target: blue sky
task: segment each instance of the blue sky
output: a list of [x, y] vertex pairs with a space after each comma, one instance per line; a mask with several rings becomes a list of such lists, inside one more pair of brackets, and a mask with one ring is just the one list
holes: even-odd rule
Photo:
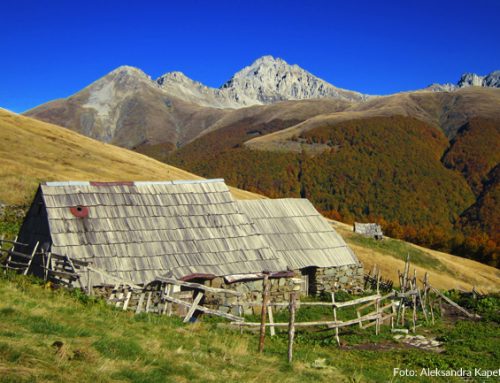
[[461, 74], [468, 71], [484, 74], [500, 68], [500, 24], [497, 19], [500, 12], [500, 0], [450, 1], [441, 0], [352, 1], [284, 1], [262, 0], [244, 1], [189, 0], [177, 1], [95, 1], [91, 0], [39, 1], [8, 0], [3, 2], [0, 23], [0, 106], [17, 112], [21, 112], [52, 99], [69, 96], [120, 65], [136, 65], [154, 78], [168, 71], [180, 70], [190, 77], [211, 86], [219, 86], [234, 73], [263, 55], [269, 54], [297, 64], [337, 86], [372, 94], [385, 94], [424, 87], [433, 82], [456, 82]]

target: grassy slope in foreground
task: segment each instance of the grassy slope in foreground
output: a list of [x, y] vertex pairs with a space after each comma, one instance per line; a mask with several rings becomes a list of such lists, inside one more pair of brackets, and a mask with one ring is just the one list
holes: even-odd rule
[[[128, 150], [105, 144], [57, 126], [7, 112], [0, 109], [0, 160], [2, 164], [0, 168], [0, 202], [11, 204], [28, 204], [39, 182], [49, 180], [132, 180], [201, 179], [195, 175]], [[458, 287], [468, 289], [474, 284], [477, 288], [492, 291], [498, 290], [500, 283], [500, 272], [496, 269], [469, 260], [425, 249], [424, 257], [440, 256], [447, 268], [431, 269], [435, 261], [430, 260], [429, 265], [417, 268], [420, 276], [426, 271], [431, 272], [431, 280], [437, 287], [449, 289]], [[337, 227], [353, 248], [368, 271], [375, 261], [381, 268], [384, 276], [397, 279], [397, 269], [402, 269], [402, 259], [397, 259], [386, 249], [374, 249], [370, 243], [356, 243], [350, 240], [350, 226], [338, 223]], [[264, 198], [259, 195], [232, 188], [233, 194], [238, 198]], [[411, 245], [402, 242], [406, 247]]]
[[[0, 202], [8, 204], [29, 204], [39, 182], [54, 180], [91, 180], [96, 181], [202, 179], [199, 176], [159, 162], [143, 155], [124, 149], [102, 143], [61, 127], [11, 113], [0, 109], [0, 193]], [[232, 191], [236, 198], [262, 198], [254, 194], [233, 188]]]
[[[136, 383], [197, 382], [391, 382], [394, 367], [420, 370], [425, 367], [443, 369], [476, 368], [493, 369], [498, 367], [498, 354], [494, 352], [499, 333], [499, 326], [490, 322], [458, 322], [453, 327], [439, 323], [433, 328], [419, 328], [419, 333], [431, 336], [441, 336], [446, 342], [446, 353], [440, 354], [404, 347], [393, 340], [388, 327], [383, 326], [380, 335], [375, 336], [373, 327], [364, 331], [354, 328], [349, 331], [341, 330], [341, 338], [345, 346], [340, 351], [335, 344], [332, 331], [309, 333], [298, 331], [294, 351], [294, 363], [291, 368], [286, 361], [286, 333], [267, 339], [264, 355], [257, 354], [258, 335], [222, 328], [215, 323], [182, 324], [180, 318], [142, 314], [138, 316], [111, 308], [103, 302], [86, 302], [84, 297], [63, 290], [53, 291], [31, 283], [29, 278], [19, 276], [9, 279], [0, 274], [0, 382], [132, 382]], [[430, 378], [425, 376], [410, 380], [414, 382], [460, 382], [459, 378]], [[331, 318], [331, 310], [323, 310], [327, 318]], [[54, 342], [62, 342], [63, 346], [58, 350]]]

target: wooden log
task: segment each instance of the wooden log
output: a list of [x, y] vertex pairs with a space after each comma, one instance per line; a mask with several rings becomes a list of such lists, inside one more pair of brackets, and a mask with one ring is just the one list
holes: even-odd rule
[[188, 323], [193, 315], [197, 307], [204, 295], [203, 293], [199, 292], [198, 292], [196, 296], [183, 321], [183, 323]]
[[215, 293], [220, 293], [238, 296], [242, 296], [244, 294], [239, 292], [231, 290], [217, 288], [211, 287], [196, 283], [180, 281], [176, 279], [172, 278], [161, 277], [157, 277], [156, 280], [158, 281], [165, 282], [171, 284], [180, 286], [189, 287], [196, 289], [202, 290]]
[[89, 266], [87, 266], [90, 270], [94, 272], [99, 274], [105, 278], [109, 279], [116, 283], [127, 285], [132, 288], [137, 290], [141, 290], [142, 292], [142, 287], [139, 286], [132, 282], [112, 275], [100, 269]]
[[[333, 310], [333, 317], [335, 322], [337, 322], [337, 313], [335, 303], [335, 293], [333, 292], [332, 291], [331, 295]], [[335, 338], [337, 342], [338, 346], [340, 346], [339, 332], [339, 328], [335, 328]], [[358, 317], [359, 319], [359, 316]]]
[[454, 307], [468, 316], [468, 317], [473, 318], [475, 317], [480, 318], [480, 316], [479, 315], [470, 313], [462, 307], [460, 306], [449, 298], [447, 297], [443, 294], [437, 289], [431, 286], [430, 285], [431, 290], [437, 294], [448, 303]]
[[124, 295], [123, 291], [124, 290], [120, 291], [116, 299], [116, 302], [115, 306], [117, 309], [120, 305], [120, 304], [123, 300]]
[[296, 309], [295, 304], [296, 298], [296, 294], [293, 290], [290, 294], [289, 318], [288, 343], [288, 362], [292, 364], [293, 356], [293, 347], [295, 332], [295, 313]]
[[139, 297], [139, 298], [135, 313], [138, 314], [142, 311], [142, 307], [144, 302], [145, 294], [146, 293], [141, 293]]
[[31, 257], [28, 262], [28, 264], [23, 274], [26, 275], [28, 274], [33, 258], [39, 245], [39, 242], [37, 241], [32, 252]]
[[[57, 253], [52, 253], [53, 258], [58, 262], [61, 263], [66, 262], [69, 257], [65, 255], [55, 254]], [[78, 266], [84, 267], [89, 265], [90, 263], [86, 261], [77, 260], [72, 258], [71, 257], [71, 262], [75, 267]], [[76, 267], [79, 268], [81, 267]]]
[[[172, 303], [165, 299], [164, 298], [165, 303], [162, 314], [166, 314], [167, 313], [169, 317], [170, 316], [172, 315]], [[166, 284], [165, 291], [165, 296], [170, 296], [173, 286], [170, 284]]]
[[265, 336], [266, 312], [268, 303], [269, 291], [269, 282], [268, 284], [269, 277], [269, 273], [264, 273], [263, 286], [262, 304], [261, 313], [261, 325], [260, 329], [259, 348], [259, 352], [262, 353], [264, 349]]
[[[382, 322], [388, 319], [393, 318], [395, 314], [394, 313], [390, 313], [385, 316], [381, 316], [380, 319]], [[377, 324], [377, 320], [374, 321], [363, 326], [363, 329], [366, 329], [376, 325]]]
[[132, 294], [132, 292], [133, 291], [129, 290], [126, 296], [123, 306], [123, 310], [126, 311], [128, 308]]
[[26, 269], [28, 267], [28, 263], [26, 263], [14, 261], [11, 260], [9, 263], [9, 266], [12, 267], [16, 267], [18, 269]]
[[270, 332], [270, 336], [274, 336], [276, 335], [275, 328], [273, 325], [274, 324], [274, 320], [272, 306], [269, 306], [268, 309], [268, 314], [270, 326], [269, 325]]
[[[295, 327], [307, 327], [326, 326], [330, 329], [334, 329], [336, 326], [341, 327], [346, 327], [354, 324], [358, 324], [360, 320], [361, 321], [369, 321], [374, 320], [378, 317], [375, 315], [366, 315], [359, 318], [347, 321], [336, 321], [338, 322], [330, 321], [304, 322], [295, 322]], [[231, 322], [231, 324], [240, 326], [249, 327], [260, 327], [260, 322]], [[272, 326], [279, 327], [288, 327], [290, 323], [280, 322], [275, 322]], [[270, 326], [270, 324], [266, 323], [266, 326]]]
[[120, 285], [118, 284], [116, 284], [112, 290], [110, 296], [108, 298], [107, 302], [110, 303], [115, 297], [117, 291]]
[[1, 241], [0, 242], [5, 243], [13, 244], [15, 246], [30, 246], [27, 244], [18, 242], [16, 239], [17, 237], [13, 240], [1, 239]]
[[49, 277], [50, 276], [55, 276], [57, 277], [69, 279], [73, 281], [77, 279], [78, 279], [78, 275], [74, 273], [63, 272], [63, 271], [48, 270]]
[[152, 293], [150, 290], [148, 293], [146, 306], [145, 311], [147, 314], [150, 310], [151, 302], [152, 295]]
[[[207, 314], [223, 317], [232, 321], [234, 321], [230, 323], [234, 324], [245, 323], [241, 321], [243, 320], [243, 319], [237, 316], [219, 311], [210, 309], [203, 306], [199, 306], [198, 305], [197, 310], [201, 311]], [[188, 307], [192, 307], [190, 302], [186, 302], [176, 298], [172, 297], [166, 297], [164, 298], [174, 303]], [[260, 322], [256, 325], [260, 326]]]

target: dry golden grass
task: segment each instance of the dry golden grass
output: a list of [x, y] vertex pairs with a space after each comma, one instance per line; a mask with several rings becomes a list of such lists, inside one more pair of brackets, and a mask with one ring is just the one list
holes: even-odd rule
[[[438, 263], [444, 268], [437, 270], [429, 265], [429, 267], [412, 264], [411, 271], [415, 268], [417, 271], [417, 276], [420, 280], [424, 275], [426, 271], [429, 273], [430, 281], [433, 286], [440, 289], [460, 289], [470, 291], [474, 285], [479, 291], [486, 292], [498, 292], [500, 289], [500, 270], [480, 263], [472, 260], [425, 248], [409, 243], [399, 241], [412, 248], [422, 251], [430, 264], [434, 263]], [[398, 259], [387, 253], [378, 249], [366, 246], [362, 246], [352, 240], [355, 235], [352, 231], [352, 226], [342, 223], [336, 221], [332, 221], [336, 230], [344, 237], [363, 264], [367, 273], [375, 264], [380, 269], [383, 277], [393, 280], [397, 286], [398, 276], [398, 270], [403, 271], [405, 262], [401, 259]], [[390, 241], [396, 241], [398, 240], [388, 239]], [[406, 254], [402, 254], [403, 259]]]
[[[64, 128], [8, 112], [0, 109], [0, 201], [9, 204], [29, 204], [39, 182], [46, 181], [82, 180], [103, 181], [132, 180], [177, 180], [202, 178], [186, 171], [165, 164], [140, 154], [91, 139]], [[263, 197], [235, 188], [231, 188], [235, 197], [241, 199], [254, 199]]]

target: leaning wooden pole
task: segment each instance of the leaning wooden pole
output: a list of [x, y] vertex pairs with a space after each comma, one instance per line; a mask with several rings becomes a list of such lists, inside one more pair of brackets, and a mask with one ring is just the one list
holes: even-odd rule
[[293, 347], [295, 332], [295, 322], [296, 300], [296, 292], [294, 291], [290, 292], [289, 314], [289, 320], [288, 343], [288, 362], [292, 364], [293, 356]]
[[260, 338], [259, 343], [259, 352], [262, 353], [264, 349], [265, 336], [266, 330], [266, 321], [268, 301], [269, 291], [268, 278], [269, 280], [269, 273], [264, 271], [263, 288], [262, 304], [261, 315]]

